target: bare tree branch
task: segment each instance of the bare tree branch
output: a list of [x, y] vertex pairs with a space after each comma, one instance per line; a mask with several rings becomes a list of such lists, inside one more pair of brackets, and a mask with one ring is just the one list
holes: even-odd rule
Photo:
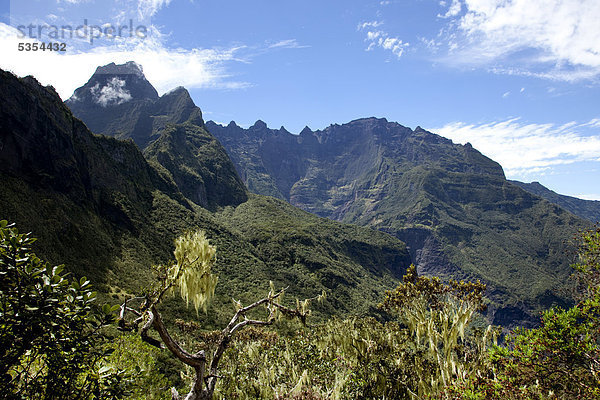
[[[304, 324], [308, 313], [301, 312], [299, 308], [293, 309], [279, 304], [276, 300], [280, 299], [286, 289], [284, 289], [276, 293], [270, 292], [268, 296], [237, 310], [228, 324], [221, 332], [217, 347], [214, 352], [207, 375], [206, 368], [207, 359], [204, 350], [192, 354], [185, 350], [180, 345], [169, 333], [156, 306], [162, 297], [173, 285], [165, 284], [162, 290], [156, 290], [152, 296], [146, 298], [140, 312], [128, 306], [128, 302], [135, 299], [126, 300], [121, 304], [119, 325], [130, 330], [138, 327], [141, 322], [146, 320], [140, 330], [140, 337], [146, 342], [158, 348], [166, 348], [182, 362], [190, 367], [194, 368], [195, 374], [190, 392], [183, 398], [174, 387], [171, 391], [172, 400], [205, 400], [212, 399], [217, 380], [223, 377], [218, 374], [218, 366], [224, 353], [236, 332], [249, 325], [262, 326], [272, 325], [278, 312], [290, 317], [298, 317]], [[246, 314], [263, 305], [269, 313], [265, 320], [247, 318]], [[131, 323], [127, 324], [125, 320], [128, 312], [138, 317]], [[149, 331], [152, 327], [157, 332], [161, 340], [157, 340], [149, 335]]]

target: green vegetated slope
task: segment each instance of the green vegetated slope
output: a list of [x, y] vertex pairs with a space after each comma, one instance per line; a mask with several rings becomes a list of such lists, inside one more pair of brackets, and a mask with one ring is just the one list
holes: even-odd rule
[[155, 166], [167, 179], [175, 184], [187, 198], [199, 205], [211, 210], [228, 205], [237, 205], [247, 200], [247, 192], [234, 167], [220, 143], [201, 127], [188, 122], [184, 124], [170, 125], [159, 132], [160, 136], [144, 150], [144, 154], [151, 164]]
[[[172, 257], [173, 239], [186, 230], [202, 227], [218, 250], [217, 272], [219, 279], [214, 307], [217, 311], [201, 317], [208, 327], [223, 324], [231, 313], [231, 297], [247, 302], [267, 293], [270, 279], [278, 286], [288, 287], [290, 296], [311, 297], [326, 289], [330, 299], [314, 311], [319, 316], [360, 314], [370, 310], [381, 298], [383, 290], [394, 287], [410, 262], [404, 243], [391, 236], [364, 228], [353, 227], [321, 219], [299, 210], [284, 202], [247, 194], [221, 146], [198, 125], [166, 125], [153, 146], [147, 148], [148, 162], [133, 142], [92, 134], [83, 123], [74, 117], [52, 88], [40, 86], [32, 77], [20, 79], [2, 70], [0, 74], [0, 91], [4, 94], [0, 109], [0, 218], [16, 222], [22, 231], [31, 230], [40, 239], [36, 252], [54, 263], [65, 263], [75, 274], [89, 276], [100, 291], [117, 301], [147, 286], [153, 263], [165, 262]], [[171, 315], [192, 317], [179, 302], [168, 302]], [[188, 198], [193, 187], [207, 196], [195, 200], [221, 212], [215, 213]], [[214, 190], [212, 185], [220, 186], [221, 192]]]
[[356, 226], [340, 224], [316, 216], [293, 207], [284, 201], [269, 197], [252, 195], [249, 201], [235, 208], [228, 207], [218, 214], [222, 221], [254, 246], [259, 257], [266, 261], [267, 276], [277, 276], [279, 285], [290, 285], [297, 292], [309, 290], [324, 290], [332, 295], [326, 306], [331, 314], [336, 314], [336, 310], [353, 309], [361, 314], [377, 312], [372, 305], [381, 300], [382, 293], [403, 274], [411, 260], [403, 245], [390, 235]]
[[594, 200], [585, 200], [578, 198], [559, 194], [545, 187], [538, 182], [525, 183], [517, 181], [511, 181], [511, 182], [529, 192], [541, 197], [582, 218], [588, 219], [592, 222], [596, 223], [600, 222], [600, 201]]
[[263, 194], [274, 193], [300, 208], [330, 219], [372, 227], [389, 233], [405, 241], [420, 272], [441, 276], [484, 280], [489, 286], [487, 294], [492, 300], [489, 313], [496, 324], [530, 324], [541, 309], [569, 301], [562, 290], [571, 272], [568, 239], [588, 223], [563, 209], [523, 190], [505, 179], [501, 166], [480, 153], [469, 144], [462, 146], [420, 128], [413, 130], [383, 119], [367, 118], [313, 132], [306, 127], [299, 135], [293, 135], [283, 129], [270, 130], [260, 121], [248, 129], [241, 128], [234, 123], [224, 126], [209, 122], [205, 125], [224, 145], [249, 188]]
[[[304, 210], [329, 219], [371, 227], [391, 234], [408, 244], [412, 259], [422, 273], [455, 278], [482, 279], [489, 284], [488, 296], [493, 300], [488, 315], [497, 324], [527, 324], [537, 320], [537, 312], [551, 305], [569, 302], [562, 290], [571, 271], [565, 241], [588, 223], [506, 181], [500, 165], [481, 154], [470, 145], [461, 146], [420, 128], [413, 130], [382, 119], [368, 118], [314, 132], [307, 127], [297, 136], [283, 129], [271, 130], [261, 120], [246, 130], [232, 123], [225, 127], [209, 122], [205, 126], [200, 113], [185, 89], [179, 88], [160, 97], [155, 97], [138, 64], [128, 63], [120, 66], [112, 64], [99, 68], [91, 79], [67, 103], [79, 117], [99, 132], [118, 137], [133, 139], [162, 178], [179, 188], [185, 197], [196, 204], [214, 211], [221, 206], [245, 201], [246, 192], [240, 189], [242, 179], [250, 191], [283, 199]], [[104, 100], [98, 88], [112, 87], [118, 80], [123, 99]], [[236, 166], [240, 179], [235, 174], [223, 149], [211, 134], [218, 138]], [[130, 121], [116, 125], [113, 121]]]

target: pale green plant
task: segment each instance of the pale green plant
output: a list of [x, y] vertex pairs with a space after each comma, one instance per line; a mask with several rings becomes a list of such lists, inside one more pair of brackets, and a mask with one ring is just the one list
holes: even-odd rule
[[[145, 296], [126, 300], [121, 306], [119, 327], [124, 330], [138, 329], [139, 325], [143, 324], [140, 330], [141, 339], [154, 346], [161, 348], [165, 347], [178, 359], [185, 364], [188, 374], [182, 374], [182, 380], [191, 382], [191, 389], [185, 397], [181, 396], [176, 389], [172, 387], [172, 400], [211, 400], [216, 389], [217, 380], [223, 377], [219, 373], [219, 364], [235, 333], [245, 327], [254, 325], [261, 326], [272, 325], [281, 315], [291, 318], [299, 318], [304, 324], [310, 311], [308, 307], [312, 300], [321, 300], [325, 295], [302, 301], [297, 301], [297, 309], [288, 308], [280, 303], [285, 290], [276, 291], [273, 284], [267, 296], [245, 307], [240, 301], [233, 300], [235, 312], [230, 322], [221, 332], [211, 357], [207, 356], [207, 348], [192, 353], [185, 349], [189, 344], [179, 342], [172, 336], [159, 311], [158, 307], [164, 295], [177, 289], [187, 304], [192, 303], [197, 312], [201, 308], [206, 312], [207, 305], [213, 296], [218, 278], [212, 274], [212, 268], [216, 260], [216, 248], [210, 244], [203, 231], [195, 231], [186, 233], [175, 240], [175, 260], [166, 265], [155, 266], [157, 281], [153, 289]], [[251, 316], [257, 308], [267, 311], [266, 318], [260, 319]], [[135, 300], [142, 300], [141, 313], [127, 304]], [[302, 373], [297, 380], [302, 388], [307, 378], [307, 374]], [[126, 319], [126, 313], [137, 315], [136, 319], [130, 324]], [[159, 334], [160, 340], [153, 338], [149, 333], [151, 328]]]
[[[405, 307], [402, 311], [401, 318], [407, 325], [417, 345], [427, 347], [427, 353], [437, 366], [438, 374], [432, 374], [420, 364], [415, 365], [419, 379], [418, 395], [414, 398], [435, 394], [450, 383], [454, 384], [468, 381], [476, 372], [480, 370], [481, 364], [487, 357], [487, 348], [495, 339], [495, 333], [489, 325], [481, 337], [470, 337], [471, 345], [475, 351], [469, 352], [464, 349], [464, 344], [467, 340], [465, 332], [479, 306], [476, 303], [457, 299], [448, 294], [442, 307], [438, 309], [431, 309], [423, 298], [418, 298], [413, 301], [412, 306]], [[462, 351], [458, 350], [463, 347]]]
[[206, 308], [214, 293], [218, 281], [218, 277], [212, 274], [211, 270], [216, 260], [216, 247], [211, 245], [205, 235], [204, 231], [196, 231], [186, 233], [175, 240], [175, 249], [174, 254], [177, 262], [171, 264], [167, 271], [168, 277], [179, 289], [179, 293], [189, 306], [190, 301], [197, 312], [201, 307], [205, 313]]

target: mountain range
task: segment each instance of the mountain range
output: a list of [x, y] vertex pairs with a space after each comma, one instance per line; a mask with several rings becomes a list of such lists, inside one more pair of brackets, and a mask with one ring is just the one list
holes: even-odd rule
[[385, 290], [394, 287], [410, 262], [416, 263], [419, 272], [448, 278], [480, 279], [488, 284], [489, 321], [506, 326], [535, 324], [539, 311], [555, 304], [567, 304], [572, 244], [568, 240], [579, 230], [590, 226], [590, 221], [574, 214], [577, 210], [505, 178], [502, 167], [467, 144], [459, 145], [418, 127], [414, 130], [384, 119], [366, 118], [316, 131], [306, 128], [297, 136], [282, 128], [273, 130], [260, 120], [246, 130], [233, 122], [226, 126], [205, 120], [184, 87], [159, 96], [136, 63], [102, 66], [64, 105], [51, 88], [43, 88], [32, 78], [18, 79], [5, 71], [1, 76], [5, 98], [0, 114], [3, 136], [0, 146], [0, 176], [7, 189], [0, 196], [1, 218], [9, 218], [40, 235], [40, 252], [69, 264], [76, 273], [93, 274], [107, 294], [119, 298], [147, 282], [152, 262], [165, 262], [175, 235], [196, 226], [206, 229], [218, 247], [221, 284], [216, 307], [224, 307], [234, 293], [255, 294], [267, 279], [289, 287], [293, 294], [308, 297], [325, 288], [331, 297], [319, 314], [342, 315], [371, 312]]
[[261, 120], [245, 130], [233, 122], [225, 126], [208, 121], [207, 128], [224, 146], [250, 190], [284, 199], [293, 205], [326, 218], [369, 227], [392, 234], [405, 242], [420, 273], [465, 279], [481, 279], [488, 284], [488, 296], [493, 302], [495, 324], [506, 324], [516, 320], [524, 324], [541, 308], [568, 301], [559, 288], [567, 280], [570, 273], [566, 239], [587, 225], [586, 221], [507, 180], [500, 165], [480, 153], [469, 144], [459, 145], [418, 127], [414, 130], [384, 119], [366, 118], [316, 131], [306, 128], [297, 136], [283, 129], [269, 129]]
[[[32, 77], [20, 78], [0, 70], [0, 90], [4, 97], [0, 105], [0, 218], [15, 222], [21, 231], [32, 231], [37, 238], [35, 252], [52, 263], [63, 263], [77, 276], [87, 276], [103, 296], [118, 302], [149, 287], [153, 264], [166, 262], [173, 257], [174, 239], [187, 230], [201, 228], [217, 249], [216, 273], [220, 278], [211, 312], [199, 316], [206, 328], [225, 325], [232, 311], [231, 298], [247, 302], [268, 294], [270, 280], [278, 287], [288, 287], [289, 296], [313, 297], [325, 290], [329, 301], [315, 307], [315, 318], [372, 313], [384, 290], [392, 288], [403, 275], [411, 260], [403, 242], [385, 233], [323, 219], [300, 210], [280, 200], [248, 193], [221, 145], [204, 129], [196, 114], [181, 124], [169, 124], [157, 132], [157, 138], [143, 152], [133, 141], [93, 134], [70, 110], [51, 87], [43, 87]], [[196, 314], [171, 299], [165, 305], [168, 316], [195, 319]]]

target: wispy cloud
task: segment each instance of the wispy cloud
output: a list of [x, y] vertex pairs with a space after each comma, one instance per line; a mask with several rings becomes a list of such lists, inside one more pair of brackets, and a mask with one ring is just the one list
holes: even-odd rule
[[268, 45], [267, 48], [270, 49], [282, 48], [287, 49], [292, 49], [307, 48], [311, 46], [306, 45], [300, 45], [296, 39], [288, 39], [286, 40], [282, 40]]
[[449, 63], [482, 66], [495, 66], [489, 70], [497, 73], [533, 76], [550, 79], [570, 81], [595, 79], [600, 75], [600, 3], [596, 0], [453, 0], [443, 17], [451, 18], [444, 30], [449, 51], [448, 56], [441, 60]]
[[508, 176], [517, 179], [524, 179], [544, 173], [550, 173], [555, 166], [580, 162], [600, 162], [600, 121], [595, 119], [585, 123], [570, 122], [562, 125], [525, 123], [518, 118], [483, 124], [468, 124], [461, 122], [453, 122], [432, 131], [459, 143], [469, 142], [482, 153], [500, 163], [504, 168]]
[[585, 200], [591, 200], [600, 201], [600, 194], [579, 194], [574, 196]]
[[399, 58], [402, 56], [405, 50], [410, 44], [397, 37], [392, 37], [386, 32], [382, 30], [376, 30], [374, 29], [384, 24], [378, 21], [374, 21], [372, 22], [363, 22], [358, 25], [357, 30], [362, 31], [366, 31], [366, 35], [365, 42], [368, 42], [369, 44], [366, 50], [370, 51], [378, 47], [390, 51]]
[[169, 5], [172, 0], [138, 0], [138, 4], [137, 6], [139, 15], [141, 19], [149, 18], [153, 16], [162, 8]]
[[[462, 10], [462, 5], [460, 0], [452, 0], [452, 2], [446, 13], [444, 15], [438, 14], [438, 17], [443, 18], [448, 18], [457, 16]], [[440, 2], [440, 6], [445, 6], [447, 2], [444, 1]]]
[[378, 28], [379, 26], [383, 25], [383, 22], [377, 21], [368, 21], [366, 22], [358, 23], [357, 30], [363, 30], [368, 28], [370, 29], [374, 28]]

